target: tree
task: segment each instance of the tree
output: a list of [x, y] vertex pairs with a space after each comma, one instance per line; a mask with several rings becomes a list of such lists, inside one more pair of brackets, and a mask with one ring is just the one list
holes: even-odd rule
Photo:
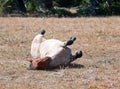
[[45, 5], [46, 10], [47, 9], [51, 9], [53, 6], [53, 0], [43, 0], [43, 1]]
[[97, 6], [98, 5], [97, 0], [90, 0], [91, 4], [91, 10], [92, 8], [91, 13], [94, 17], [96, 15], [96, 11], [95, 10]]
[[[104, 15], [104, 16], [107, 15], [120, 15], [120, 0], [0, 0], [0, 12], [11, 13], [17, 12], [15, 11], [17, 10], [21, 12], [34, 13], [43, 13], [41, 14], [56, 16], [54, 15], [59, 14], [58, 16], [79, 16], [83, 15], [81, 16], [96, 16], [101, 15], [99, 16]], [[71, 14], [69, 10], [70, 8], [74, 8], [74, 11], [76, 8], [77, 12], [76, 14], [75, 12], [74, 15], [73, 14], [72, 12]]]
[[24, 12], [26, 12], [26, 8], [23, 0], [16, 0], [18, 10]]

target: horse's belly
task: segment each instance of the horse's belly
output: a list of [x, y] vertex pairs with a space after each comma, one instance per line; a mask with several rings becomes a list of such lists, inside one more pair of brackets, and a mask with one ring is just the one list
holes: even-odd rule
[[69, 51], [71, 50], [64, 49], [62, 50], [61, 51], [61, 52], [56, 55], [52, 58], [52, 61], [49, 66], [52, 67], [56, 67], [60, 65], [67, 65], [70, 61], [70, 57], [71, 55]]

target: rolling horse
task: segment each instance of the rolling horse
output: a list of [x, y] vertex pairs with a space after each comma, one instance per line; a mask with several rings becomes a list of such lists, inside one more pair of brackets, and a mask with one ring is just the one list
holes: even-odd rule
[[31, 45], [31, 53], [32, 59], [27, 60], [30, 62], [29, 69], [44, 69], [55, 68], [59, 66], [66, 66], [70, 64], [72, 62], [78, 58], [82, 57], [83, 54], [81, 50], [76, 51], [74, 55], [72, 55], [71, 50], [68, 46], [72, 45], [76, 39], [77, 38], [73, 36], [68, 39], [70, 40], [64, 41], [64, 42], [57, 39], [46, 39], [44, 38], [45, 32], [45, 30], [41, 30], [34, 38]]

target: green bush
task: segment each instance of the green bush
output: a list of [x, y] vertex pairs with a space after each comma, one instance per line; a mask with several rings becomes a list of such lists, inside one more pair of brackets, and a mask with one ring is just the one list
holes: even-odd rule
[[104, 16], [113, 15], [120, 15], [120, 1], [118, 0], [98, 0], [98, 6], [97, 6], [94, 8], [93, 8], [90, 6], [91, 4], [89, 0], [84, 1], [86, 0], [82, 0], [82, 2], [79, 7], [77, 11], [78, 16], [79, 15], [82, 15], [87, 16], [94, 15], [98, 16], [99, 14], [99, 16], [104, 15]]
[[28, 12], [33, 11], [35, 8], [33, 2], [28, 2], [26, 8]]
[[109, 3], [105, 2], [101, 3], [99, 3], [99, 7], [95, 10], [98, 16], [99, 15], [111, 15], [111, 11], [109, 7]]
[[[94, 7], [94, 5], [92, 8], [91, 0], [22, 0], [27, 2], [26, 3], [25, 5], [24, 4], [23, 2], [23, 5], [20, 5], [20, 1], [19, 3], [16, 3], [16, 0], [0, 0], [0, 13], [4, 12], [8, 13], [12, 13], [17, 10], [19, 11], [23, 11], [23, 12], [25, 11], [21, 10], [21, 8], [23, 9], [23, 6], [25, 6], [24, 9], [28, 10], [26, 11], [30, 13], [37, 12], [42, 12], [47, 15], [51, 14], [56, 16], [56, 15], [61, 16], [82, 16], [80, 15], [85, 16], [89, 16], [93, 15], [91, 16], [106, 15], [120, 15], [120, 0], [96, 0], [98, 5]], [[67, 9], [71, 8], [73, 7], [77, 8], [77, 11], [75, 15], [71, 14], [68, 10], [67, 12], [66, 7]], [[58, 7], [56, 10], [55, 7]], [[64, 9], [61, 9], [62, 8]]]
[[118, 2], [114, 2], [110, 5], [111, 13], [115, 15], [120, 15], [120, 1], [116, 1]]
[[16, 4], [15, 2], [14, 4], [15, 0], [1, 0], [0, 3], [0, 12], [3, 13], [1, 12], [5, 13], [3, 12], [7, 13], [10, 13], [14, 10], [16, 9]]
[[91, 11], [91, 9], [89, 9], [90, 3], [90, 1], [88, 0], [82, 0], [82, 1], [78, 8], [77, 13], [78, 16], [85, 15], [90, 15]]
[[71, 7], [78, 6], [81, 2], [83, 0], [54, 0], [54, 2], [58, 4], [55, 4], [60, 7]]
[[0, 0], [0, 13], [5, 12], [4, 1], [5, 0]]
[[4, 7], [0, 7], [0, 13], [1, 13], [5, 12], [5, 8]]
[[68, 16], [73, 17], [75, 15], [65, 9], [61, 8], [63, 9], [59, 8], [54, 8], [52, 9], [51, 10], [49, 14], [54, 14], [54, 16], [61, 17], [67, 17]]

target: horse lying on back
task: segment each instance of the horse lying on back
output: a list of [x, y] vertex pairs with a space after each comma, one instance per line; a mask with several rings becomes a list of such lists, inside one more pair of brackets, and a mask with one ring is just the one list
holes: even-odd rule
[[29, 59], [30, 63], [31, 63], [29, 67], [31, 68], [29, 69], [41, 69], [54, 68], [60, 66], [66, 66], [78, 58], [82, 57], [82, 51], [78, 50], [74, 55], [72, 55], [71, 50], [69, 47], [66, 47], [73, 44], [76, 39], [76, 37], [72, 37], [67, 41], [63, 42], [59, 40], [55, 39], [47, 39], [47, 40], [44, 38], [45, 30], [41, 30], [39, 34], [35, 36], [32, 42], [31, 47], [31, 53], [32, 59]]

